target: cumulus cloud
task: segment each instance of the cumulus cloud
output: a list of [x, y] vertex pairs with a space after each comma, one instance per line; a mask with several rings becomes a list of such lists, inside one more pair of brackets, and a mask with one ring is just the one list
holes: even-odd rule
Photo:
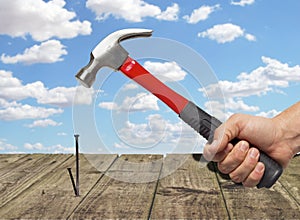
[[64, 59], [60, 56], [68, 54], [67, 53], [66, 49], [65, 51], [65, 46], [61, 44], [61, 42], [57, 40], [49, 40], [45, 42], [43, 42], [39, 45], [35, 45], [29, 48], [25, 49], [25, 50], [22, 54], [18, 54], [14, 56], [9, 56], [5, 54], [1, 54], [1, 61], [6, 64], [24, 63], [24, 64], [45, 63], [52, 63], [60, 61]]
[[146, 61], [143, 66], [150, 72], [154, 75], [159, 79], [164, 82], [180, 81], [184, 79], [187, 74], [176, 62], [166, 62], [162, 63], [160, 62], [156, 62]]
[[9, 143], [7, 143], [7, 139], [0, 138], [0, 151], [14, 151], [18, 149], [18, 147], [13, 145]]
[[82, 86], [74, 87], [57, 87], [52, 89], [48, 89], [41, 81], [30, 83], [24, 85], [21, 80], [13, 76], [12, 72], [8, 71], [0, 70], [0, 98], [7, 100], [17, 100], [15, 101], [23, 100], [27, 98], [35, 98], [38, 104], [48, 104], [60, 107], [64, 107], [71, 106], [74, 104], [89, 104], [92, 102], [93, 96], [95, 92], [93, 89], [88, 89]]
[[290, 67], [287, 63], [283, 63], [278, 60], [263, 56], [261, 58], [264, 65], [259, 67], [248, 73], [243, 72], [237, 76], [237, 81], [234, 82], [230, 81], [220, 81], [216, 84], [212, 84], [204, 88], [200, 89], [200, 91], [206, 92], [209, 97], [215, 97], [220, 95], [219, 90], [221, 89], [225, 97], [246, 97], [254, 95], [263, 95], [268, 92], [275, 91], [280, 88], [284, 88], [288, 87], [290, 82], [300, 82], [300, 66], [298, 65]]
[[247, 39], [249, 41], [254, 41], [256, 40], [255, 36], [245, 32], [245, 30], [240, 27], [240, 26], [229, 23], [225, 23], [227, 24], [221, 24], [215, 25], [211, 28], [203, 32], [198, 33], [198, 37], [206, 38], [217, 41], [219, 43], [225, 43], [234, 41], [236, 38], [243, 37]]
[[169, 144], [173, 146], [168, 148], [171, 151], [173, 147], [180, 142], [180, 146], [187, 152], [193, 150], [197, 142], [198, 148], [200, 143], [204, 144], [206, 141], [202, 138], [190, 127], [181, 121], [173, 123], [165, 119], [159, 114], [151, 114], [146, 119], [147, 123], [134, 123], [126, 120], [125, 126], [117, 131], [119, 138], [123, 141], [120, 143], [115, 143], [115, 148], [131, 148], [132, 146], [140, 148], [147, 148], [152, 147], [158, 144]]
[[178, 4], [174, 4], [170, 6], [164, 11], [163, 11], [157, 6], [146, 2], [142, 0], [126, 0], [128, 1], [118, 0], [114, 1], [106, 0], [99, 1], [95, 0], [88, 0], [86, 3], [86, 7], [88, 8], [96, 14], [96, 20], [106, 20], [110, 15], [118, 19], [123, 19], [130, 22], [141, 22], [146, 17], [152, 17], [161, 20], [168, 20], [170, 21], [178, 19], [179, 8]]
[[42, 143], [38, 142], [36, 143], [26, 143], [24, 144], [24, 148], [28, 150], [32, 150], [40, 152], [51, 153], [72, 153], [74, 152], [74, 148], [70, 147], [65, 147], [60, 144], [58, 144], [50, 146], [44, 146]]
[[234, 5], [240, 6], [245, 7], [243, 6], [254, 4], [255, 2], [255, 0], [241, 0], [237, 2], [235, 1], [231, 1], [231, 4]]
[[172, 6], [166, 7], [168, 8], [164, 11], [163, 11], [158, 15], [155, 17], [159, 20], [174, 21], [178, 20], [179, 7], [178, 4], [174, 3]]
[[139, 88], [139, 85], [135, 83], [128, 83], [127, 85], [126, 83], [124, 87], [121, 88], [124, 90], [133, 90]]
[[272, 118], [281, 113], [281, 112], [274, 109], [270, 110], [266, 112], [261, 112], [255, 115], [269, 118]]
[[93, 97], [93, 96], [95, 92], [93, 89], [86, 88], [82, 86], [77, 86], [79, 87], [58, 87], [51, 89], [46, 89], [44, 94], [40, 95], [36, 94], [37, 102], [41, 104], [50, 104], [55, 106], [64, 107], [72, 106], [73, 104], [78, 105], [87, 104], [87, 105], [92, 103]]
[[76, 12], [66, 10], [64, 7], [66, 3], [64, 0], [51, 0], [46, 2], [41, 0], [16, 0], [12, 1], [8, 0], [2, 0], [0, 3], [1, 10], [0, 17], [0, 34], [5, 34], [14, 37], [25, 37], [30, 34], [32, 38], [37, 41], [44, 41], [53, 37], [62, 38], [73, 38], [79, 35], [89, 35], [92, 31], [90, 22], [86, 20], [82, 22], [76, 19]]
[[26, 104], [23, 105], [19, 104], [18, 106], [10, 107], [4, 109], [0, 109], [0, 120], [10, 121], [13, 120], [29, 119], [46, 118], [55, 114], [60, 114], [64, 111], [62, 109], [46, 108], [33, 106]]
[[24, 126], [31, 128], [38, 127], [58, 126], [62, 125], [62, 123], [61, 122], [57, 122], [51, 119], [45, 119], [43, 120], [36, 120], [32, 123]]
[[213, 6], [210, 6], [204, 5], [197, 9], [193, 10], [192, 14], [190, 16], [186, 15], [183, 17], [187, 22], [191, 24], [195, 24], [199, 22], [199, 21], [203, 21], [207, 19], [211, 13], [212, 13], [221, 7], [219, 6], [221, 5], [217, 4]]
[[[217, 101], [213, 103], [207, 102], [205, 107], [214, 106], [214, 110], [222, 115], [225, 106], [227, 112], [238, 112], [242, 111], [253, 112], [257, 112], [261, 109], [257, 106], [252, 106], [245, 103], [242, 98], [253, 96], [259, 96], [264, 95], [270, 92], [281, 92], [281, 88], [287, 88], [292, 83], [300, 82], [300, 65], [290, 66], [286, 63], [283, 63], [275, 59], [263, 56], [262, 58], [263, 66], [258, 67], [249, 73], [244, 72], [239, 74], [236, 81], [219, 81], [218, 83], [209, 85], [207, 87], [198, 89], [201, 92], [212, 99], [223, 99], [224, 103]], [[257, 113], [257, 115], [268, 117], [272, 117], [278, 114], [279, 112], [275, 110]], [[226, 114], [226, 118], [230, 114]], [[219, 93], [221, 89], [222, 93]]]
[[130, 97], [129, 96], [125, 97], [122, 103], [120, 104], [113, 102], [103, 102], [99, 103], [98, 107], [110, 110], [125, 111], [125, 112], [130, 111], [128, 112], [142, 111], [155, 110], [159, 110], [159, 107], [157, 102], [158, 100], [155, 96], [149, 93], [145, 93], [144, 92], [136, 94], [136, 96]]

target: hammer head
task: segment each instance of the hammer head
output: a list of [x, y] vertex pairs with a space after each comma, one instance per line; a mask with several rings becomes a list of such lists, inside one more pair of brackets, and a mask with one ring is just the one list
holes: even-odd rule
[[120, 44], [121, 41], [132, 38], [143, 37], [150, 37], [152, 34], [152, 30], [146, 29], [124, 29], [112, 33], [102, 40], [93, 50], [90, 55], [90, 60], [88, 64], [79, 71], [76, 75], [77, 80], [84, 86], [90, 88], [96, 79], [96, 75], [99, 69], [105, 66], [109, 67], [115, 70], [119, 69], [128, 57], [128, 53]]

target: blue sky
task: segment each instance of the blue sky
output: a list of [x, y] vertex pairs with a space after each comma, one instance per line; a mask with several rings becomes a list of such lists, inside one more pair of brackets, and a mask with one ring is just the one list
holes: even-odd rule
[[[203, 108], [223, 120], [234, 113], [239, 112], [268, 117], [272, 117], [299, 100], [300, 64], [300, 42], [299, 16], [300, 0], [281, 0], [227, 0], [223, 1], [207, 0], [178, 1], [170, 0], [161, 1], [145, 0], [112, 1], [108, 0], [71, 1], [55, 0], [50, 1], [34, 0], [0, 0], [0, 153], [74, 153], [73, 133], [80, 133], [80, 151], [90, 153], [148, 153], [201, 152], [204, 142], [194, 131], [183, 124], [178, 117], [156, 98], [121, 74], [107, 69], [99, 71], [97, 81], [92, 89], [85, 89], [78, 84], [74, 76], [89, 60], [89, 54], [102, 38], [117, 30], [127, 28], [145, 28], [154, 30], [152, 39], [130, 40], [122, 44], [147, 69], [174, 89], [183, 94]], [[148, 51], [157, 43], [159, 45], [151, 55]], [[199, 63], [199, 67], [189, 69], [192, 62]], [[198, 56], [187, 56], [188, 52], [200, 54]], [[168, 45], [172, 46], [170, 50], [163, 48]]]

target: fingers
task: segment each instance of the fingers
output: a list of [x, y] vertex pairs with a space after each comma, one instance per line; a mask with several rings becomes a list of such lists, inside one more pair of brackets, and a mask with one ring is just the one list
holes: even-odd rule
[[262, 177], [264, 172], [264, 163], [258, 162], [259, 156], [259, 151], [255, 148], [249, 148], [249, 144], [244, 141], [240, 141], [231, 151], [224, 160], [219, 162], [218, 167], [221, 172], [229, 175], [232, 180], [237, 183], [242, 183], [246, 187], [253, 187], [257, 185]]
[[241, 165], [245, 159], [249, 148], [249, 144], [245, 141], [240, 141], [232, 150], [226, 157], [226, 158], [218, 163], [218, 167], [221, 172], [225, 174], [227, 174], [231, 173]]
[[220, 151], [220, 145], [218, 141], [216, 140], [215, 140], [210, 144], [206, 144], [206, 145], [203, 152], [203, 156], [204, 156], [206, 160], [211, 161], [219, 162], [219, 161], [223, 160], [226, 156], [231, 150], [233, 147], [234, 146], [230, 143], [227, 144], [227, 146], [225, 146], [225, 149], [221, 149]]
[[214, 140], [211, 144], [207, 144], [204, 149], [203, 155], [206, 160], [218, 162], [224, 159], [228, 153], [229, 152], [230, 152], [233, 147], [229, 142], [238, 136], [241, 130], [241, 125], [240, 127], [239, 122], [243, 117], [244, 119], [244, 115], [240, 114], [236, 114], [232, 116], [228, 119], [228, 120], [216, 129], [214, 135]]
[[255, 168], [246, 179], [242, 182], [245, 187], [253, 187], [257, 185], [260, 181], [264, 173], [265, 167], [263, 163], [259, 162], [258, 162], [255, 167]]

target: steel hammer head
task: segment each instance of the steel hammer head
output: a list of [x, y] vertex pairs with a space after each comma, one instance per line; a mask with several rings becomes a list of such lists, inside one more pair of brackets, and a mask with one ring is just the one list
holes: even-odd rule
[[96, 79], [96, 75], [99, 69], [105, 66], [109, 67], [115, 70], [119, 69], [128, 57], [128, 53], [120, 44], [121, 41], [132, 38], [143, 37], [150, 37], [152, 34], [152, 30], [146, 29], [124, 29], [112, 33], [102, 40], [93, 50], [90, 55], [90, 60], [88, 64], [79, 71], [76, 75], [77, 80], [86, 87], [90, 88]]

